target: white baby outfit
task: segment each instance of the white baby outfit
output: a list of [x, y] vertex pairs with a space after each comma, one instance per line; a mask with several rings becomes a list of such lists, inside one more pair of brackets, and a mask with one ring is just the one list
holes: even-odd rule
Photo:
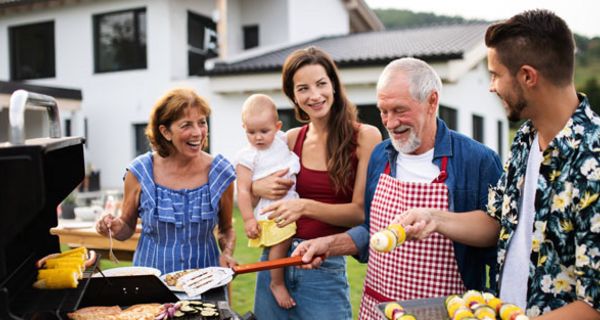
[[[266, 149], [260, 150], [250, 145], [241, 150], [237, 156], [236, 164], [243, 165], [252, 171], [252, 182], [268, 176], [275, 172], [286, 168], [290, 168], [284, 178], [292, 179], [294, 184], [283, 198], [276, 200], [272, 200], [261, 198], [254, 210], [254, 216], [261, 226], [262, 231], [261, 238], [258, 242], [261, 246], [269, 246], [278, 243], [287, 238], [295, 233], [295, 224], [291, 224], [283, 228], [277, 227], [273, 222], [268, 220], [269, 212], [261, 214], [261, 209], [275, 201], [300, 198], [295, 190], [296, 175], [300, 169], [300, 164], [298, 156], [288, 148], [286, 135], [282, 131], [278, 131], [271, 145]], [[257, 245], [257, 241], [250, 240], [249, 245], [253, 247]], [[268, 239], [273, 236], [280, 239]]]

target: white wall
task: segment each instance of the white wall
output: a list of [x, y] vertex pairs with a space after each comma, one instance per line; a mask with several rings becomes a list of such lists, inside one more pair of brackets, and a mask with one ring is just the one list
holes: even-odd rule
[[[83, 2], [58, 8], [0, 17], [0, 75], [0, 79], [9, 79], [9, 57], [4, 45], [8, 43], [7, 29], [11, 26], [55, 20], [56, 58], [56, 78], [29, 81], [34, 84], [82, 89], [83, 95], [80, 112], [61, 112], [61, 117], [73, 119], [73, 135], [83, 135], [83, 119], [88, 118], [88, 147], [85, 160], [101, 171], [102, 188], [121, 188], [124, 170], [134, 156], [133, 124], [147, 122], [150, 110], [156, 100], [168, 89], [180, 85], [196, 88], [200, 94], [206, 97], [212, 108], [210, 143], [212, 154], [220, 153], [232, 160], [239, 149], [246, 144], [239, 117], [242, 103], [248, 95], [254, 92], [263, 92], [273, 96], [279, 108], [289, 108], [290, 104], [280, 91], [280, 73], [270, 73], [223, 77], [187, 77], [187, 10], [212, 17], [215, 0], [146, 0]], [[241, 48], [241, 25], [260, 22], [261, 44], [279, 45], [334, 33], [342, 33], [348, 30], [348, 17], [341, 1], [295, 0], [230, 0], [228, 4], [228, 40], [237, 39]], [[147, 69], [94, 74], [92, 14], [146, 7], [147, 21]], [[504, 113], [495, 96], [487, 93], [488, 78], [484, 66], [478, 66], [455, 83], [447, 85], [441, 101], [451, 107], [458, 105], [460, 130], [471, 136], [471, 113], [487, 108], [495, 118], [486, 118], [486, 143], [496, 150], [495, 125], [498, 118], [504, 119]], [[382, 67], [352, 68], [340, 71], [350, 97], [355, 104], [375, 104], [375, 84]], [[443, 63], [434, 67], [441, 73], [445, 72]], [[237, 29], [231, 29], [237, 23]]]
[[[259, 25], [259, 47], [271, 46], [279, 44], [288, 43], [292, 40], [290, 36], [290, 23], [289, 2], [280, 0], [240, 0], [241, 9], [240, 24], [238, 28], [228, 32], [233, 33], [243, 33], [243, 27], [249, 25]], [[243, 48], [243, 37], [242, 35], [240, 44]]]
[[188, 51], [187, 38], [188, 34], [187, 29], [187, 15], [188, 11], [213, 19], [213, 14], [216, 10], [215, 1], [181, 0], [164, 1], [169, 4], [165, 12], [169, 13], [168, 23], [169, 27], [163, 30], [168, 33], [163, 35], [164, 39], [169, 39], [170, 46], [169, 50], [161, 50], [171, 53], [170, 59], [171, 67], [171, 75], [168, 79], [175, 80], [179, 80], [188, 78]]
[[[7, 15], [0, 18], [0, 44], [8, 44], [8, 28], [12, 26], [50, 21], [55, 22], [56, 78], [27, 81], [33, 84], [81, 89], [84, 95], [79, 112], [61, 112], [61, 118], [71, 118], [74, 135], [84, 135], [84, 119], [88, 119], [88, 133], [86, 161], [101, 171], [102, 187], [107, 188], [120, 188], [125, 167], [134, 156], [133, 124], [146, 123], [153, 103], [167, 90], [177, 85], [192, 86], [208, 99], [214, 109], [211, 136], [213, 151], [220, 151], [219, 141], [229, 141], [232, 131], [237, 137], [240, 132], [230, 130], [238, 127], [239, 107], [245, 96], [241, 96], [232, 101], [234, 108], [224, 105], [219, 95], [213, 95], [210, 91], [207, 77], [188, 77], [187, 48], [187, 10], [210, 17], [216, 9], [216, 0], [130, 0], [126, 1], [101, 0], [78, 2], [49, 9]], [[333, 33], [342, 33], [348, 31], [348, 17], [341, 1], [258, 0], [229, 0], [227, 12], [227, 34], [229, 58], [242, 51], [242, 25], [259, 23], [261, 47], [281, 46], [291, 42]], [[147, 69], [94, 74], [93, 37], [92, 15], [146, 7], [147, 27]], [[10, 80], [8, 50], [0, 50], [0, 79]], [[246, 143], [241, 134], [238, 145]], [[227, 156], [233, 156], [234, 152], [227, 152]]]
[[504, 128], [503, 130], [505, 135], [504, 140], [503, 155], [506, 159], [509, 142], [508, 140], [508, 124], [503, 107], [498, 97], [494, 94], [489, 92], [489, 74], [484, 60], [480, 62], [456, 82], [452, 83], [444, 83], [444, 87], [441, 98], [441, 104], [458, 110], [458, 131], [468, 136], [472, 137], [472, 115], [478, 115], [484, 117], [484, 143], [494, 150], [498, 151], [497, 121], [502, 121]]
[[[24, 116], [24, 138], [27, 139], [45, 137], [49, 137], [49, 118], [47, 110], [37, 109], [26, 109]], [[0, 144], [10, 141], [9, 114], [9, 108], [0, 107]]]
[[[211, 134], [210, 144], [212, 155], [221, 154], [233, 162], [238, 151], [242, 148], [247, 145], [246, 137], [241, 125], [241, 107], [246, 98], [256, 92], [240, 92], [236, 93], [222, 95], [216, 94], [210, 97], [213, 114], [211, 117], [210, 136]], [[289, 100], [279, 90], [259, 90], [258, 92], [266, 94], [272, 97], [279, 109], [286, 109], [290, 108]]]
[[[268, 74], [215, 77], [210, 80], [211, 91], [215, 92], [213, 99], [219, 109], [212, 121], [211, 134], [219, 137], [219, 141], [227, 141], [227, 143], [211, 144], [212, 153], [220, 153], [233, 160], [237, 152], [246, 142], [239, 117], [244, 99], [251, 94], [259, 92], [268, 94], [273, 98], [280, 109], [291, 108], [289, 101], [280, 91], [281, 82], [279, 73]], [[440, 104], [457, 109], [458, 131], [472, 138], [472, 114], [484, 116], [484, 143], [492, 149], [497, 151], [497, 120], [503, 121], [505, 137], [504, 157], [506, 157], [508, 145], [507, 136], [508, 123], [501, 104], [497, 96], [488, 91], [489, 76], [483, 59], [481, 62], [461, 76], [458, 81], [444, 84]], [[376, 105], [376, 82], [384, 66], [363, 68], [347, 68], [340, 70], [340, 77], [345, 86], [347, 94], [351, 101], [357, 105]], [[440, 75], [448, 68], [446, 63], [437, 63], [432, 65]]]
[[318, 35], [329, 35], [348, 34], [350, 29], [348, 12], [341, 1], [304, 0], [300, 1], [296, 0], [287, 0], [289, 13], [289, 40], [292, 42], [298, 42], [311, 39]]
[[259, 29], [259, 44], [258, 48], [270, 47], [278, 45], [286, 44], [290, 42], [289, 31], [289, 26], [288, 5], [287, 1], [277, 0], [227, 0], [227, 52], [226, 59], [231, 59], [245, 52], [243, 46], [244, 42], [243, 31], [244, 26], [258, 25]]
[[226, 55], [222, 58], [227, 58], [235, 55], [243, 51], [243, 35], [241, 23], [242, 17], [242, 7], [241, 0], [228, 0], [227, 2], [226, 27], [226, 36], [227, 48]]
[[[52, 79], [41, 79], [29, 81], [31, 83], [51, 86], [74, 87], [82, 89], [83, 97], [81, 114], [88, 118], [89, 130], [88, 143], [90, 147], [86, 161], [102, 169], [102, 180], [112, 180], [109, 176], [114, 175], [108, 163], [121, 163], [126, 161], [128, 144], [116, 143], [125, 140], [118, 129], [126, 126], [126, 119], [131, 116], [129, 106], [136, 104], [127, 90], [138, 90], [132, 86], [138, 86], [149, 77], [159, 77], [158, 73], [152, 76], [148, 70], [131, 71], [93, 75], [92, 14], [143, 7], [148, 5], [142, 1], [134, 1], [126, 4], [118, 2], [101, 2], [33, 12], [29, 14], [5, 17], [0, 22], [0, 30], [5, 32], [8, 27], [16, 24], [31, 23], [53, 20], [55, 25], [55, 32], [56, 77]], [[8, 63], [7, 51], [1, 51], [0, 58], [1, 64]], [[74, 135], [83, 135], [83, 127], [73, 128]], [[2, 34], [1, 43], [7, 43], [6, 35]], [[154, 14], [149, 7], [147, 13], [149, 18]], [[8, 71], [0, 77], [9, 79]], [[152, 66], [153, 62], [149, 56], [148, 65]], [[110, 157], [101, 157], [108, 153]], [[62, 119], [68, 116], [61, 114]], [[152, 39], [148, 39], [150, 47]]]
[[[80, 115], [61, 114], [62, 118], [73, 118], [74, 124], [79, 126], [73, 128], [73, 135], [83, 135], [83, 118], [88, 118], [88, 146], [86, 162], [101, 170], [101, 185], [106, 188], [121, 188], [124, 169], [134, 156], [133, 124], [147, 122], [150, 110], [155, 100], [173, 85], [173, 81], [187, 77], [187, 9], [211, 17], [215, 1], [178, 0], [174, 1], [152, 0], [134, 0], [132, 1], [109, 1], [85, 2], [75, 6], [68, 6], [3, 17], [0, 21], [0, 43], [8, 43], [7, 29], [11, 26], [55, 20], [56, 77], [51, 79], [37, 79], [28, 82], [35, 84], [82, 89], [83, 94]], [[147, 22], [147, 68], [145, 69], [94, 74], [93, 37], [92, 15], [136, 8], [146, 8]], [[0, 79], [10, 79], [8, 50], [0, 50]]]

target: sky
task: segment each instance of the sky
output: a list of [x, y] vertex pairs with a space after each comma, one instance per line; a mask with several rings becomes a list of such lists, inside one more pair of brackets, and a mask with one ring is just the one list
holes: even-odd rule
[[373, 9], [393, 8], [410, 10], [416, 12], [432, 12], [439, 15], [461, 16], [468, 19], [505, 20], [516, 14], [525, 10], [541, 8], [551, 10], [566, 21], [573, 32], [588, 37], [600, 37], [600, 1], [595, 0], [480, 0], [364, 0]]

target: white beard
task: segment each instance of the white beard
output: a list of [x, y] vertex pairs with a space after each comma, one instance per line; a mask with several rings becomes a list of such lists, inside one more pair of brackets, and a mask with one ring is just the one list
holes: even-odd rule
[[[409, 128], [410, 132], [409, 131], [409, 136], [406, 141], [402, 142], [393, 138], [393, 132], [388, 130], [392, 144], [397, 151], [402, 153], [409, 154], [415, 151], [421, 144], [421, 140], [416, 134], [413, 128]], [[402, 126], [399, 128], [395, 128], [401, 130], [406, 128]]]

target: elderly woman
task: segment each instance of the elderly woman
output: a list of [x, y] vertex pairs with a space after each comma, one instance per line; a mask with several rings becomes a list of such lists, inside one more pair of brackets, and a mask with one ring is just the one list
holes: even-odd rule
[[[233, 181], [236, 175], [232, 166], [221, 154], [213, 157], [202, 150], [207, 145], [208, 131], [207, 119], [211, 111], [206, 101], [190, 89], [175, 89], [166, 93], [153, 107], [146, 133], [154, 151], [139, 156], [129, 165], [124, 181], [124, 196], [121, 217], [105, 216], [97, 222], [96, 229], [100, 234], [120, 240], [128, 239], [133, 235], [138, 217], [142, 222], [141, 236], [133, 260], [133, 265], [153, 267], [165, 273], [191, 268], [200, 268], [212, 266], [232, 266], [236, 264], [232, 257], [235, 243], [235, 234], [232, 227]], [[213, 231], [218, 224], [218, 246]]]

